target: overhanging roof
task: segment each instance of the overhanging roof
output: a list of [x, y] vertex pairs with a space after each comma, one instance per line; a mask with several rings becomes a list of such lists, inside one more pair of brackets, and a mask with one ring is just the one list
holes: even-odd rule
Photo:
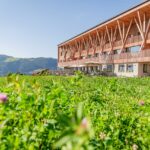
[[146, 6], [150, 5], [150, 0], [146, 0], [148, 1], [145, 1], [127, 10], [109, 19], [91, 28], [73, 37], [57, 45], [60, 46], [69, 42], [79, 37], [80, 37], [80, 36], [92, 31], [92, 30], [96, 30], [95, 29], [100, 27], [113, 21], [116, 19], [119, 19], [121, 17], [131, 13], [138, 9], [139, 9]]

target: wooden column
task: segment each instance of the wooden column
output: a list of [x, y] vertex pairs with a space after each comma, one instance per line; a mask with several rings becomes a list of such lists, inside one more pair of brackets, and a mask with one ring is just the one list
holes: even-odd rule
[[133, 21], [133, 20], [132, 18], [128, 26], [125, 26], [125, 24], [123, 21], [121, 25], [120, 20], [117, 20], [118, 27], [120, 36], [121, 38], [122, 44], [121, 53], [123, 51], [126, 43], [127, 38], [131, 28]]
[[[143, 41], [141, 47], [140, 51], [141, 50], [143, 50], [146, 44], [147, 36], [148, 36], [148, 32], [150, 28], [150, 18], [148, 18], [147, 19], [146, 14], [145, 12], [142, 16], [140, 12], [141, 11], [137, 11], [137, 15], [134, 19], [137, 27], [139, 31]], [[145, 20], [149, 19], [148, 20], [148, 21]]]

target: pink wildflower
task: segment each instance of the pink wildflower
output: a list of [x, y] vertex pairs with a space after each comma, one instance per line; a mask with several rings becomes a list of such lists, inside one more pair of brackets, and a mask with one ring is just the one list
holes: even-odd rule
[[77, 129], [76, 133], [78, 134], [76, 135], [80, 135], [84, 133], [84, 132], [88, 130], [88, 124], [89, 126], [88, 121], [86, 118], [82, 118], [84, 119], [82, 120], [80, 125]]
[[3, 93], [0, 93], [0, 103], [5, 103], [8, 99], [7, 95]]
[[88, 126], [88, 122], [86, 118], [84, 118], [81, 123], [81, 126], [86, 129]]
[[142, 100], [140, 100], [139, 103], [140, 106], [142, 106], [146, 103]]

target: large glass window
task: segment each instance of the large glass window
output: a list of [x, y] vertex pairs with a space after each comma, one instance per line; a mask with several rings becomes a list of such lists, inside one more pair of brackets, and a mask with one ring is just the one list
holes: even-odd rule
[[118, 72], [124, 72], [125, 70], [125, 65], [123, 64], [119, 64], [118, 68]]
[[113, 65], [111, 64], [107, 64], [109, 65], [103, 65], [103, 71], [110, 72], [114, 71], [113, 70]]
[[143, 73], [147, 73], [148, 71], [148, 65], [147, 64], [143, 64]]
[[134, 70], [133, 64], [127, 64], [127, 72], [133, 72]]
[[140, 46], [132, 46], [134, 47], [130, 47], [126, 48], [126, 52], [135, 53], [139, 52], [140, 50]]
[[131, 47], [131, 53], [136, 53], [140, 51], [140, 46], [133, 46], [135, 47]]

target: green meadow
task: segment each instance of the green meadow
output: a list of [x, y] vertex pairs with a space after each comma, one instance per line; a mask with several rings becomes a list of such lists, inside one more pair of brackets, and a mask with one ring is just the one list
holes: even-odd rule
[[54, 76], [17, 76], [13, 75], [4, 78], [0, 78], [0, 93], [5, 93], [8, 99], [5, 103], [3, 102], [0, 103], [0, 150], [22, 150], [26, 149], [31, 150], [38, 149], [45, 150], [60, 150], [58, 149], [67, 150], [121, 150], [150, 150], [150, 78], [126, 78], [104, 77], [89, 77], [85, 76], [78, 72], [75, 76], [68, 77]]

